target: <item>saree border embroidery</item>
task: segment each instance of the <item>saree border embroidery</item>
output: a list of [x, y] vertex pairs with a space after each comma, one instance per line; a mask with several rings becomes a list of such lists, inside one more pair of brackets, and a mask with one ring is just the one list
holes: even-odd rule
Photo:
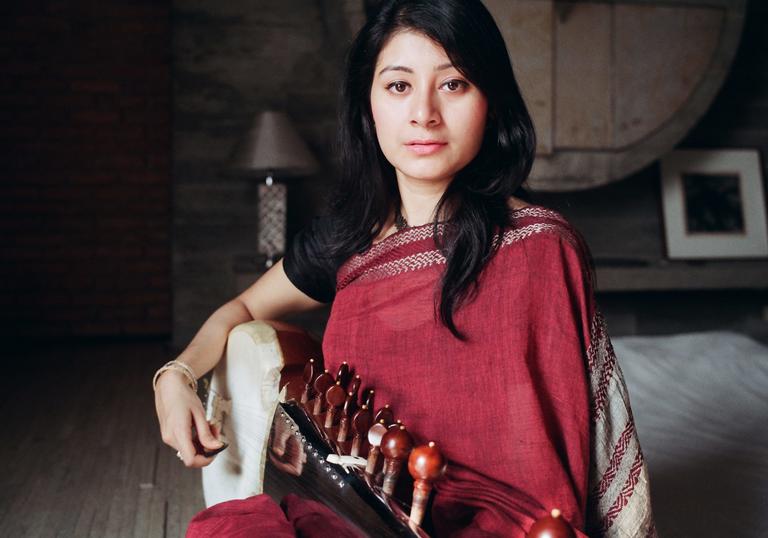
[[[405, 257], [374, 265], [362, 271], [354, 280], [362, 282], [381, 279], [398, 275], [403, 273], [427, 268], [436, 265], [446, 264], [446, 257], [437, 249], [405, 256]], [[557, 233], [559, 227], [553, 224], [538, 223], [505, 232], [500, 247], [508, 246], [520, 240], [535, 234], [545, 232]]]
[[594, 315], [591, 323], [590, 336], [590, 345], [587, 351], [591, 388], [593, 397], [591, 401], [593, 421], [598, 421], [605, 410], [610, 382], [614, 379], [613, 374], [616, 363], [616, 356], [610, 340], [607, 336], [607, 330], [605, 320], [601, 312], [597, 310]]
[[[352, 273], [373, 259], [377, 258], [384, 253], [391, 250], [413, 242], [425, 240], [433, 237], [433, 225], [426, 225], [424, 226], [409, 228], [404, 230], [386, 238], [380, 242], [375, 244], [365, 253], [361, 255], [356, 255], [344, 264], [340, 270], [346, 273]], [[438, 224], [438, 234], [442, 234], [444, 225]]]
[[590, 382], [593, 427], [592, 432], [592, 459], [590, 467], [590, 487], [588, 503], [588, 528], [590, 536], [611, 538], [643, 536], [654, 538], [656, 533], [652, 515], [647, 469], [637, 436], [626, 387], [622, 373], [608, 335], [605, 319], [597, 306], [590, 325], [590, 344], [587, 350], [587, 366]]
[[[434, 225], [429, 224], [407, 229], [386, 238], [373, 246], [365, 253], [353, 256], [339, 270], [337, 280], [337, 291], [342, 289], [354, 281], [362, 282], [381, 279], [446, 263], [445, 256], [437, 249], [397, 257], [397, 249], [416, 242], [431, 240], [434, 234]], [[556, 222], [537, 222], [507, 231], [501, 237], [500, 247], [508, 246], [527, 237], [544, 232], [548, 232], [559, 235], [572, 244], [578, 243], [564, 218], [558, 212], [536, 206], [531, 206], [512, 211], [513, 221], [519, 221], [527, 217], [548, 219]], [[444, 232], [444, 225], [437, 225], [438, 236]], [[494, 248], [499, 244], [498, 235], [494, 240]]]

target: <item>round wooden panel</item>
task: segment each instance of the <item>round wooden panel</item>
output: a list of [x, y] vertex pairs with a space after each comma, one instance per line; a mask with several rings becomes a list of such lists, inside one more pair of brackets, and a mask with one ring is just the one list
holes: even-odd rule
[[742, 30], [746, 0], [627, 0], [623, 1], [483, 0], [497, 21], [506, 41], [514, 69], [535, 124], [538, 138], [537, 156], [529, 182], [534, 189], [546, 191], [580, 190], [620, 180], [672, 150], [708, 109], [721, 86], [733, 60]]

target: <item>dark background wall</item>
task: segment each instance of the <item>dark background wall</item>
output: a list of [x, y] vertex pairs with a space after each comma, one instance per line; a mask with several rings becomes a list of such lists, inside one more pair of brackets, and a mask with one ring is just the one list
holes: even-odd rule
[[[5, 156], [0, 165], [0, 333], [57, 337], [160, 335], [184, 346], [209, 314], [258, 276], [255, 248], [255, 182], [229, 171], [228, 154], [256, 112], [271, 105], [285, 109], [323, 167], [315, 176], [297, 179], [290, 184], [289, 231], [296, 231], [319, 206], [333, 179], [331, 145], [334, 134], [336, 93], [343, 52], [363, 17], [361, 0], [267, 0], [249, 1], [177, 0], [173, 3], [106, 0], [100, 2], [50, 1], [0, 6], [0, 136]], [[657, 264], [665, 260], [658, 162], [630, 177], [604, 188], [574, 193], [542, 194], [538, 200], [563, 212], [585, 235], [599, 264], [622, 262]], [[733, 327], [741, 330], [760, 325], [768, 299], [764, 289], [734, 291], [725, 285], [719, 291], [609, 292], [599, 296], [614, 334], [640, 334]], [[750, 1], [743, 37], [733, 68], [711, 109], [680, 147], [753, 147], [768, 152], [768, 71], [765, 2]], [[322, 328], [322, 312], [306, 321]]]
[[171, 329], [170, 244], [171, 185], [170, 180], [170, 6], [163, 2], [115, 1], [50, 1], [34, 2], [4, 2], [0, 10], [0, 146], [4, 155], [0, 168], [0, 334], [17, 338], [76, 337], [135, 335], [168, 335]]
[[257, 278], [256, 263], [249, 260], [256, 248], [256, 181], [264, 178], [247, 178], [232, 173], [228, 160], [233, 147], [248, 128], [253, 116], [264, 108], [275, 107], [285, 110], [321, 165], [317, 175], [290, 181], [289, 229], [293, 231], [320, 206], [322, 196], [332, 182], [332, 145], [335, 129], [336, 92], [343, 55], [354, 29], [362, 23], [362, 2], [355, 0], [225, 2], [177, 0], [174, 7], [174, 238], [173, 262], [174, 284], [174, 344], [185, 345], [212, 311], [239, 291], [238, 282]]
[[[561, 210], [586, 235], [599, 269], [620, 264], [670, 269], [670, 273], [681, 273], [680, 287], [659, 291], [599, 293], [598, 299], [606, 314], [612, 334], [664, 334], [688, 331], [731, 329], [745, 332], [767, 341], [766, 322], [768, 318], [768, 263], [764, 260], [758, 270], [764, 274], [759, 288], [737, 289], [746, 275], [748, 263], [698, 261], [669, 264], [666, 258], [661, 196], [661, 173], [658, 161], [616, 184], [580, 192], [547, 194], [540, 197], [544, 204]], [[763, 51], [768, 50], [768, 3], [758, 0], [749, 0], [741, 42], [730, 72], [721, 90], [707, 113], [679, 144], [677, 148], [754, 148], [760, 151], [764, 192], [768, 190], [768, 59]], [[723, 268], [720, 289], [685, 290], [707, 266]]]

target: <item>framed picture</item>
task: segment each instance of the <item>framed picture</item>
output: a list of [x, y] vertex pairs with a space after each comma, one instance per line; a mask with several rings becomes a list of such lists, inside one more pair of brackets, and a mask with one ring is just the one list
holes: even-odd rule
[[752, 149], [722, 150], [676, 150], [661, 159], [663, 213], [668, 257], [673, 259], [752, 258], [768, 256], [768, 239], [763, 181], [759, 151]]

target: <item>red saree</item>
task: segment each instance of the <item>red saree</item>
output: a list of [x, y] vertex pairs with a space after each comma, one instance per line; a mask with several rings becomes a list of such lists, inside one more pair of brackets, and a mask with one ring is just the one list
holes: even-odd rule
[[436, 440], [450, 461], [446, 478], [437, 485], [432, 514], [436, 536], [524, 536], [534, 521], [556, 506], [575, 528], [592, 536], [654, 536], [645, 463], [636, 437], [625, 386], [595, 299], [583, 239], [558, 213], [535, 205], [513, 212], [514, 227], [500, 238], [501, 246], [478, 280], [477, 296], [458, 311], [454, 320], [469, 341], [461, 342], [434, 318], [434, 301], [445, 260], [434, 245], [432, 225], [410, 228], [389, 236], [362, 254], [350, 258], [337, 273], [337, 291], [322, 345], [327, 367], [333, 372], [344, 359], [354, 366], [365, 383], [376, 388], [376, 408], [389, 402], [419, 442]]
[[[454, 319], [469, 341], [459, 341], [434, 318], [434, 303], [445, 259], [435, 247], [431, 224], [400, 231], [344, 263], [337, 274], [337, 291], [323, 341], [326, 367], [333, 372], [344, 359], [354, 366], [366, 385], [376, 388], [376, 408], [389, 402], [418, 442], [437, 441], [450, 461], [446, 477], [436, 484], [431, 514], [434, 536], [482, 537], [487, 536], [524, 537], [534, 521], [557, 507], [582, 537], [655, 537], [645, 465], [634, 427], [626, 387], [602, 318], [594, 300], [593, 279], [586, 257], [587, 248], [579, 234], [557, 212], [534, 206], [513, 212], [513, 228], [499, 237], [499, 250], [479, 277], [476, 297], [459, 310]], [[283, 500], [283, 511], [263, 494], [248, 499], [215, 505], [200, 513], [191, 523], [186, 537], [261, 535], [337, 538], [356, 535], [322, 504], [291, 497]]]

